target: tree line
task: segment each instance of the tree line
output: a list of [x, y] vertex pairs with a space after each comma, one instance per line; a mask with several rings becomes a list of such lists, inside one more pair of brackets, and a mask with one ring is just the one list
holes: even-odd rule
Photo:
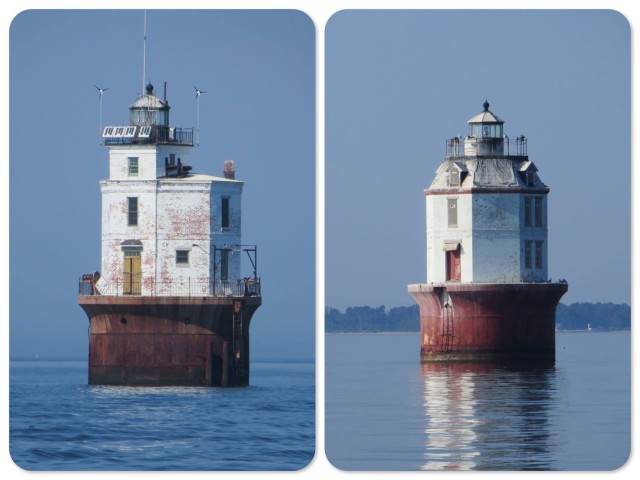
[[[418, 305], [414, 305], [406, 307], [394, 307], [387, 311], [385, 306], [373, 307], [367, 306], [349, 307], [343, 312], [331, 307], [325, 307], [325, 332], [330, 333], [385, 332], [418, 332], [420, 329]], [[556, 323], [558, 330], [585, 330], [589, 327], [595, 331], [607, 331], [630, 330], [631, 326], [631, 307], [626, 304], [602, 303], [575, 303], [568, 305], [560, 303], [556, 311]]]

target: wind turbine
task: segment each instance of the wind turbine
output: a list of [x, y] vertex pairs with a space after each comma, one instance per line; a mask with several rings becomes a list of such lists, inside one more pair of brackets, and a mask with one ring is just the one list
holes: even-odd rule
[[199, 118], [200, 116], [199, 111], [200, 95], [207, 92], [199, 90], [194, 84], [195, 93], [196, 91], [195, 98], [197, 106], [197, 112], [196, 133], [196, 146], [199, 146]]
[[[109, 88], [110, 87], [103, 88], [99, 87], [94, 84], [94, 87], [98, 90], [99, 94], [99, 106], [100, 104], [99, 112], [100, 116], [99, 121], [99, 129], [100, 127], [99, 134], [100, 138], [101, 138], [102, 132], [102, 104], [104, 92], [108, 90]], [[99, 144], [102, 144], [101, 140]]]

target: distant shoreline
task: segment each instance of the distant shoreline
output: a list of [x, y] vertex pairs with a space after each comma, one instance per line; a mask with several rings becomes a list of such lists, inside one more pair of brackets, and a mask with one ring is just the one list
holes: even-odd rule
[[[365, 306], [349, 307], [343, 312], [331, 307], [325, 307], [325, 333], [405, 333], [420, 332], [419, 310], [417, 305], [404, 307], [395, 307], [388, 310], [383, 306], [375, 307]], [[556, 327], [558, 332], [588, 332], [590, 327], [592, 332], [631, 331], [631, 307], [627, 304], [601, 303], [576, 303], [569, 305], [559, 303], [556, 312]]]

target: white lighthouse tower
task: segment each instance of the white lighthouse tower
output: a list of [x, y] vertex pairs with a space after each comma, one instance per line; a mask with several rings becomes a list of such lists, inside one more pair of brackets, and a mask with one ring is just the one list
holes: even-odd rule
[[179, 284], [196, 291], [212, 288], [214, 279], [218, 289], [241, 288], [240, 259], [236, 246], [241, 244], [241, 196], [243, 183], [229, 175], [220, 177], [192, 173], [188, 163], [193, 144], [193, 130], [169, 127], [169, 106], [166, 98], [162, 100], [155, 95], [152, 85], [147, 85], [145, 94], [138, 98], [130, 108], [130, 125], [125, 127], [105, 127], [103, 137], [109, 151], [109, 179], [100, 181], [102, 193], [102, 274], [103, 291], [113, 289], [122, 294], [169, 295]]
[[[193, 128], [171, 128], [165, 84], [164, 98], [157, 97], [151, 83], [131, 107], [129, 126], [105, 126], [102, 135], [109, 152], [109, 178], [100, 182], [102, 194], [102, 259], [100, 272], [82, 277], [79, 302], [90, 318], [89, 382], [95, 384], [146, 384], [245, 385], [249, 377], [249, 321], [261, 302], [256, 266], [257, 248], [241, 244], [241, 196], [244, 183], [235, 179], [234, 160], [225, 160], [223, 175], [219, 177], [194, 173], [188, 164], [193, 145]], [[246, 272], [241, 272], [241, 257], [246, 254], [252, 267]]]
[[531, 358], [555, 358], [555, 308], [568, 285], [550, 283], [548, 276], [548, 258], [547, 197], [549, 189], [538, 176], [536, 166], [528, 159], [526, 138], [522, 136], [510, 140], [503, 132], [504, 121], [489, 110], [489, 103], [485, 101], [482, 112], [469, 119], [469, 136], [452, 138], [448, 141], [445, 161], [440, 166], [430, 187], [426, 191], [426, 241], [427, 284], [409, 285], [409, 290], [420, 305], [422, 332], [422, 360], [429, 361], [522, 357]]

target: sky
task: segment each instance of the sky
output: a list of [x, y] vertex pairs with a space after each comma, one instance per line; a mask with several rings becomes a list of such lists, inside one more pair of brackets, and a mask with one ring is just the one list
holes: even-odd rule
[[[147, 11], [146, 77], [160, 95], [166, 81], [172, 126], [196, 127], [195, 85], [204, 92], [200, 98], [200, 144], [189, 157], [194, 172], [222, 176], [223, 161], [228, 157], [236, 161], [236, 178], [245, 182], [242, 201], [243, 243], [258, 245], [258, 274], [262, 280], [263, 303], [251, 323], [252, 359], [314, 359], [315, 343], [315, 27], [309, 17], [300, 11]], [[103, 96], [103, 124], [128, 125], [130, 106], [143, 89], [143, 10], [78, 11], [30, 10], [15, 16], [9, 32], [10, 88], [10, 356], [86, 356], [88, 349], [88, 319], [77, 303], [78, 277], [100, 269], [101, 201], [99, 181], [108, 177], [108, 148], [99, 145], [99, 95], [94, 85], [108, 89]]]
[[413, 305], [406, 284], [425, 283], [425, 190], [430, 184], [437, 168], [444, 160], [446, 139], [467, 134], [467, 121], [481, 110], [486, 98], [493, 112], [505, 120], [505, 134], [511, 137], [523, 134], [527, 137], [529, 159], [534, 162], [544, 183], [549, 187], [549, 277], [568, 280], [569, 290], [561, 302], [626, 302], [631, 301], [630, 28], [625, 17], [614, 11], [443, 11], [341, 11], [330, 17], [325, 30], [325, 130], [325, 305], [340, 309], [363, 305], [392, 307]]
[[[264, 303], [252, 320], [252, 359], [280, 356], [309, 357], [315, 346], [313, 323], [316, 273], [327, 305], [342, 308], [358, 305], [413, 305], [405, 285], [425, 281], [424, 194], [444, 156], [445, 139], [467, 132], [466, 120], [480, 111], [486, 97], [493, 111], [506, 120], [506, 133], [529, 137], [529, 153], [550, 188], [550, 276], [569, 279], [571, 289], [562, 301], [630, 301], [630, 32], [624, 18], [613, 12], [340, 11], [325, 23], [331, 12], [347, 7], [361, 8], [357, 1], [299, 1], [294, 7], [312, 14], [322, 56], [315, 71], [313, 24], [303, 14], [276, 12], [149, 12], [147, 72], [156, 87], [167, 81], [174, 125], [195, 126], [194, 84], [203, 90], [200, 114], [201, 142], [191, 157], [196, 171], [219, 175], [224, 157], [235, 158], [238, 178], [246, 181], [243, 197], [243, 239], [258, 244]], [[28, 11], [18, 16], [5, 36], [9, 40], [10, 160], [9, 340], [11, 355], [86, 355], [88, 320], [76, 302], [77, 278], [100, 265], [100, 179], [107, 177], [107, 150], [98, 145], [98, 96], [93, 84], [110, 87], [104, 98], [104, 123], [127, 122], [128, 108], [142, 88], [142, 10], [125, 11]], [[325, 175], [320, 230], [314, 231], [314, 157]], [[325, 244], [324, 265], [315, 273], [313, 260], [314, 234], [319, 245]], [[318, 84], [318, 118], [326, 120], [314, 139], [315, 80]], [[370, 1], [367, 7], [404, 8], [409, 2]], [[219, 2], [205, 6], [226, 7], [255, 2]], [[260, 2], [259, 9], [293, 2]], [[323, 422], [317, 422], [320, 460]], [[323, 469], [328, 477], [337, 475], [331, 467]], [[299, 474], [317, 475], [313, 467]]]

